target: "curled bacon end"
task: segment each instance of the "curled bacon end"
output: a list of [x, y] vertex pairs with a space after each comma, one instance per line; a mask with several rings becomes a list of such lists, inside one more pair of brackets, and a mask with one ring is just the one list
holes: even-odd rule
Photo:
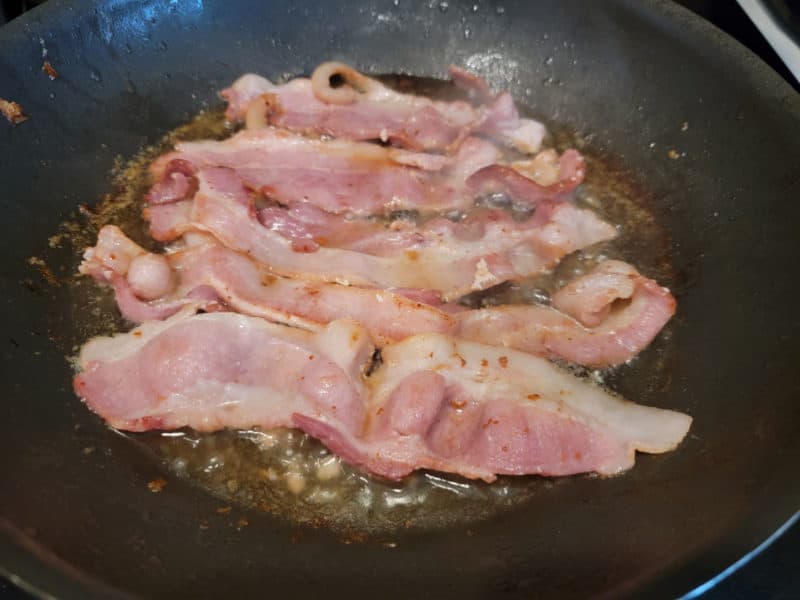
[[[312, 74], [311, 83], [314, 95], [320, 100], [329, 104], [343, 105], [355, 103], [358, 93], [366, 93], [376, 84], [373, 80], [347, 65], [337, 62], [326, 62], [319, 65]], [[333, 82], [336, 77], [342, 79], [342, 85], [334, 87]]]

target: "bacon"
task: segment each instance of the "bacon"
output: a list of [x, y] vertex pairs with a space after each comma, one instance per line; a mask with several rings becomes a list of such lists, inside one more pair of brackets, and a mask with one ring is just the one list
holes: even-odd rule
[[[675, 312], [676, 302], [673, 296], [656, 282], [641, 275], [630, 265], [616, 261], [606, 261], [594, 269], [591, 273], [572, 282], [557, 292], [553, 298], [553, 306], [575, 315], [574, 319], [552, 308], [532, 305], [508, 305], [458, 313], [453, 315], [459, 322], [458, 335], [466, 339], [498, 344], [532, 353], [566, 360], [586, 366], [601, 367], [618, 364], [630, 360], [650, 344]], [[628, 303], [618, 307], [613, 304], [622, 299]]]
[[[79, 270], [112, 287], [122, 316], [142, 324], [129, 333], [91, 340], [81, 351], [74, 389], [111, 426], [126, 430], [296, 427], [318, 438], [343, 459], [378, 476], [397, 480], [418, 469], [432, 469], [492, 481], [497, 475], [597, 473], [610, 476], [632, 467], [637, 451], [659, 453], [674, 449], [687, 433], [692, 418], [679, 413], [631, 404], [549, 362], [559, 359], [597, 368], [628, 361], [646, 347], [676, 311], [670, 292], [625, 263], [608, 259], [553, 294], [552, 305], [499, 306], [473, 310], [453, 302], [464, 294], [543, 273], [568, 254], [614, 238], [617, 229], [568, 200], [585, 176], [585, 161], [578, 151], [538, 150], [546, 133], [541, 123], [521, 117], [509, 92], [495, 93], [483, 78], [451, 66], [452, 80], [468, 92], [471, 102], [442, 102], [394, 91], [342, 63], [324, 63], [308, 78], [277, 85], [255, 75], [244, 76], [225, 92], [230, 120], [245, 121], [246, 129], [223, 141], [184, 142], [155, 161], [144, 213], [154, 239], [172, 244], [162, 253], [147, 252], [112, 225], [101, 229], [96, 246], [86, 250]], [[513, 162], [497, 142], [528, 154]], [[515, 211], [496, 210], [497, 194], [507, 197]]]
[[317, 334], [270, 324], [260, 319], [227, 313], [193, 315], [186, 309], [166, 321], [144, 324], [130, 333], [90, 341], [78, 357], [82, 372], [75, 377], [74, 388], [87, 404], [114, 427], [134, 431], [190, 427], [204, 432], [225, 428], [296, 426], [316, 437], [345, 460], [386, 478], [398, 479], [417, 469], [433, 469], [491, 481], [499, 474], [565, 475], [591, 471], [610, 476], [633, 466], [636, 451], [659, 453], [676, 448], [688, 430], [692, 419], [681, 413], [631, 404], [532, 355], [464, 341], [439, 334], [418, 335], [383, 349], [383, 364], [365, 378], [373, 349], [367, 333], [351, 320], [336, 321]]
[[[436, 211], [471, 207], [476, 195], [492, 192], [507, 192], [515, 200], [533, 207], [544, 199], [565, 195], [579, 184], [583, 176], [582, 158], [576, 151], [567, 151], [561, 159], [561, 178], [556, 185], [543, 186], [511, 166], [499, 165], [500, 153], [491, 143], [472, 137], [465, 139], [455, 156], [449, 157], [382, 147], [362, 142], [328, 141], [311, 139], [274, 129], [241, 132], [225, 141], [186, 142], [177, 144], [175, 152], [164, 155], [153, 164], [152, 169], [156, 183], [147, 196], [150, 207], [191, 198], [197, 188], [195, 173], [201, 168], [214, 167], [234, 168], [249, 188], [281, 203], [305, 202], [329, 212], [365, 215], [381, 214], [398, 210]], [[541, 176], [541, 170], [531, 169], [528, 162], [519, 162], [520, 169], [528, 169], [533, 177]], [[506, 173], [503, 177], [491, 176], [494, 172]]]
[[[525, 163], [517, 163], [513, 166], [496, 164], [489, 165], [475, 172], [466, 179], [467, 186], [475, 195], [504, 194], [517, 204], [535, 206], [544, 200], [562, 197], [571, 192], [583, 181], [585, 174], [585, 161], [578, 151], [567, 149], [557, 161], [555, 181], [547, 186], [536, 182], [536, 178], [527, 176], [519, 171], [523, 168], [542, 169], [541, 165], [544, 161]], [[554, 151], [544, 151], [540, 155], [547, 155], [548, 159], [554, 155]]]
[[168, 204], [191, 198], [197, 190], [197, 181], [195, 176], [197, 169], [192, 162], [178, 158], [170, 158], [159, 179], [158, 183], [147, 193], [146, 200], [151, 205], [157, 205]]
[[490, 142], [473, 137], [465, 138], [455, 155], [450, 157], [382, 147], [363, 142], [329, 141], [311, 139], [274, 129], [262, 129], [255, 131], [244, 131], [224, 141], [183, 142], [176, 145], [176, 151], [162, 156], [151, 166], [156, 183], [147, 196], [149, 206], [157, 206], [191, 198], [197, 188], [196, 171], [209, 167], [226, 167], [235, 169], [249, 188], [275, 201], [283, 203], [306, 202], [328, 212], [364, 215], [382, 214], [398, 210], [436, 211], [469, 208], [476, 196], [503, 192], [518, 204], [533, 207], [545, 199], [563, 197], [580, 184], [584, 174], [583, 157], [574, 150], [568, 150], [560, 157], [553, 151], [544, 151], [529, 161], [519, 161], [509, 166], [499, 163], [500, 153]]
[[[349, 140], [379, 140], [403, 147], [420, 150], [448, 150], [454, 148], [472, 131], [480, 130], [525, 152], [537, 152], [545, 133], [543, 125], [528, 119], [520, 119], [510, 96], [502, 101], [504, 106], [488, 109], [484, 107], [475, 108], [463, 101], [443, 102], [415, 95], [399, 93], [341, 63], [322, 63], [314, 72], [310, 79], [296, 78], [282, 85], [276, 85], [264, 78], [251, 74], [244, 75], [221, 94], [228, 102], [226, 117], [232, 121], [246, 121], [248, 128], [272, 125], [299, 132], [321, 134]], [[451, 67], [451, 74], [457, 83], [481, 90], [481, 99], [488, 101], [492, 97], [485, 81], [456, 67]], [[332, 85], [338, 79], [341, 86]]]
[[188, 194], [176, 198], [172, 190], [178, 188], [192, 190], [192, 186], [183, 182], [183, 171], [175, 172], [175, 161], [191, 165], [194, 170], [206, 167], [233, 167], [250, 189], [281, 202], [301, 201], [309, 203], [329, 212], [371, 214], [400, 209], [422, 208], [436, 210], [460, 205], [469, 200], [454, 188], [427, 175], [423, 169], [408, 166], [409, 162], [422, 163], [424, 158], [410, 156], [409, 153], [362, 142], [328, 141], [315, 140], [270, 128], [253, 131], [243, 131], [224, 141], [183, 142], [176, 145], [176, 152], [165, 155], [154, 163], [153, 172], [158, 182], [147, 198], [151, 204], [163, 203], [162, 198], [174, 200], [192, 197]]
[[285, 238], [292, 241], [292, 249], [298, 252], [313, 252], [322, 246], [346, 249], [376, 255], [391, 255], [401, 250], [415, 248], [425, 243], [425, 236], [412, 221], [400, 219], [387, 223], [373, 221], [348, 219], [328, 213], [309, 204], [301, 203], [292, 203], [286, 209], [277, 206], [264, 208], [258, 212], [258, 219], [261, 224]]
[[588, 210], [580, 209], [568, 203], [543, 203], [527, 221], [518, 222], [494, 212], [483, 224], [483, 233], [475, 239], [465, 239], [463, 227], [443, 219], [436, 222], [437, 227], [420, 247], [384, 256], [377, 256], [345, 249], [321, 247], [313, 252], [296, 252], [292, 241], [262, 225], [256, 218], [252, 199], [234, 170], [214, 168], [198, 172], [199, 188], [194, 200], [189, 222], [173, 226], [173, 231], [181, 233], [192, 229], [211, 233], [224, 245], [247, 254], [270, 268], [275, 274], [381, 288], [418, 288], [439, 290], [444, 300], [452, 300], [471, 291], [485, 289], [502, 282], [535, 275], [550, 267], [568, 253], [615, 237], [617, 231]]
[[502, 140], [508, 145], [524, 153], [533, 154], [539, 151], [546, 132], [544, 125], [532, 119], [524, 119], [520, 117], [512, 97], [508, 92], [504, 92], [494, 97], [490, 103], [480, 108], [478, 118], [471, 128], [471, 132], [483, 133]]
[[357, 428], [364, 420], [360, 374], [367, 366], [373, 350], [367, 333], [353, 321], [338, 321], [317, 335], [254, 318], [226, 312], [195, 315], [193, 307], [188, 307], [165, 321], [147, 322], [128, 333], [108, 338], [94, 338], [82, 348], [79, 360], [82, 371], [74, 380], [74, 390], [113, 427], [129, 431], [166, 430], [187, 426], [199, 431], [213, 431], [228, 427], [278, 427], [291, 425], [291, 414], [299, 410], [315, 415], [326, 414], [346, 428]]
[[[424, 302], [436, 303], [436, 297], [426, 290], [384, 290], [289, 279], [275, 276], [265, 267], [244, 256], [217, 244], [212, 240], [164, 255], [148, 254], [132, 242], [116, 226], [105, 226], [100, 233], [97, 246], [86, 251], [80, 271], [114, 286], [119, 308], [126, 319], [139, 322], [169, 317], [185, 305], [193, 305], [207, 310], [217, 310], [223, 306], [244, 314], [262, 317], [275, 322], [318, 331], [330, 322], [347, 317], [356, 318], [380, 344], [385, 344], [421, 332], [451, 332], [456, 327], [452, 317]], [[133, 269], [139, 261], [159, 259], [169, 265], [167, 274], [159, 270], [148, 272], [146, 281]], [[135, 292], [136, 288], [164, 289], [163, 295], [144, 298]], [[112, 260], [107, 252], [109, 247], [126, 248], [126, 254], [115, 251], [116, 260]], [[198, 296], [197, 290], [202, 290], [205, 296]], [[139, 279], [138, 287], [132, 277]], [[130, 260], [120, 260], [124, 256]]]
[[[289, 279], [272, 275], [267, 268], [210, 240], [164, 256], [149, 254], [131, 242], [114, 225], [102, 228], [96, 248], [87, 250], [80, 271], [114, 286], [120, 311], [127, 319], [138, 322], [169, 317], [187, 303], [213, 311], [225, 306], [240, 313], [267, 318], [271, 321], [317, 331], [333, 320], [349, 317], [361, 322], [381, 346], [421, 333], [445, 333], [481, 343], [501, 345], [540, 355], [595, 367], [617, 364], [633, 358], [650, 343], [675, 312], [675, 301], [668, 291], [638, 273], [631, 265], [617, 261], [604, 261], [590, 273], [568, 284], [552, 297], [555, 308], [535, 305], [502, 306], [475, 310], [451, 310], [428, 290], [383, 290]], [[142, 274], [134, 267], [144, 261], [155, 262], [157, 267]], [[164, 290], [161, 294], [142, 295], [139, 291]], [[629, 300], [628, 304], [611, 309], [617, 300]]]

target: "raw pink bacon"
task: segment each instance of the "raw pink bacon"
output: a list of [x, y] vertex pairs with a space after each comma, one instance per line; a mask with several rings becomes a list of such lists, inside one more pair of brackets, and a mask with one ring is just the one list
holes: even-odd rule
[[[555, 307], [575, 316], [575, 319], [550, 307], [523, 305], [507, 305], [457, 313], [454, 317], [459, 322], [458, 335], [466, 339], [487, 341], [532, 353], [566, 360], [578, 364], [595, 367], [602, 367], [619, 364], [631, 359], [649, 345], [675, 312], [676, 302], [673, 296], [656, 282], [641, 275], [630, 265], [617, 261], [605, 261], [587, 275], [570, 283], [554, 295], [553, 303]], [[614, 303], [619, 299], [628, 302], [616, 309]]]
[[[554, 295], [553, 304], [579, 320], [548, 306], [520, 305], [451, 312], [438, 308], [438, 299], [423, 291], [381, 290], [275, 277], [263, 266], [210, 240], [164, 256], [163, 263], [169, 265], [166, 273], [160, 268], [150, 271], [148, 281], [128, 267], [147, 257], [158, 264], [158, 255], [149, 254], [129, 240], [114, 225], [102, 228], [96, 248], [88, 249], [80, 271], [113, 285], [122, 315], [134, 321], [166, 318], [188, 303], [211, 311], [224, 307], [246, 314], [266, 318], [272, 321], [316, 331], [335, 320], [349, 316], [362, 323], [381, 346], [421, 333], [445, 333], [481, 343], [500, 345], [589, 366], [605, 366], [628, 361], [650, 343], [674, 313], [675, 299], [655, 282], [640, 275], [632, 266], [616, 261], [604, 261], [590, 273], [570, 283]], [[162, 290], [161, 296], [136, 297], [137, 288]], [[629, 304], [611, 310], [616, 300], [630, 300]]]
[[[417, 469], [432, 469], [492, 481], [498, 475], [616, 474], [633, 466], [636, 452], [662, 453], [677, 447], [692, 421], [682, 413], [634, 405], [560, 369], [551, 358], [598, 368], [627, 361], [646, 347], [675, 313], [675, 300], [670, 292], [625, 263], [608, 259], [553, 294], [551, 305], [506, 305], [473, 310], [454, 302], [464, 294], [543, 273], [568, 254], [614, 238], [617, 229], [569, 200], [587, 171], [583, 156], [575, 150], [540, 150], [545, 127], [521, 116], [509, 92], [495, 93], [484, 79], [457, 67], [449, 69], [453, 81], [467, 92], [470, 101], [443, 102], [395, 91], [341, 63], [324, 63], [308, 78], [277, 85], [256, 75], [244, 75], [225, 91], [228, 119], [245, 123], [245, 129], [223, 141], [182, 142], [154, 162], [145, 213], [154, 240], [171, 243], [162, 254], [147, 252], [112, 225], [101, 228], [96, 245], [86, 250], [79, 271], [113, 287], [121, 314], [141, 324], [129, 333], [89, 341], [81, 350], [74, 388], [89, 407], [116, 428], [126, 430], [296, 427], [319, 439], [343, 459], [379, 476], [397, 480]], [[495, 195], [510, 201], [513, 211], [486, 207], [503, 205]]]
[[[264, 266], [211, 240], [162, 256], [149, 254], [132, 242], [115, 226], [105, 226], [100, 233], [97, 246], [86, 251], [80, 271], [114, 286], [118, 305], [123, 315], [130, 320], [139, 322], [169, 317], [185, 305], [194, 305], [208, 311], [226, 308], [245, 314], [262, 317], [275, 322], [316, 331], [333, 321], [346, 317], [357, 318], [367, 329], [375, 340], [383, 345], [420, 332], [453, 332], [456, 323], [451, 316], [416, 298], [409, 298], [411, 291], [374, 289], [276, 277]], [[168, 272], [150, 272], [148, 282], [130, 272], [128, 266], [145, 257], [161, 258], [168, 267]], [[164, 292], [158, 297], [139, 298], [133, 290], [139, 287], [160, 288]], [[425, 297], [425, 290], [414, 290], [415, 295]], [[435, 301], [428, 292], [426, 300]]]
[[687, 432], [691, 419], [684, 414], [627, 403], [587, 382], [572, 377], [545, 360], [524, 353], [462, 341], [439, 334], [416, 335], [383, 350], [383, 363], [365, 380], [372, 349], [368, 334], [355, 321], [336, 321], [317, 334], [267, 323], [261, 319], [228, 313], [193, 314], [187, 309], [164, 321], [145, 324], [127, 334], [93, 340], [84, 347], [79, 360], [83, 371], [75, 378], [74, 388], [90, 407], [114, 427], [134, 431], [191, 427], [202, 432], [225, 428], [295, 426], [320, 439], [344, 459], [382, 477], [398, 479], [419, 468], [429, 468], [492, 481], [497, 474], [564, 475], [591, 471], [613, 475], [633, 466], [636, 451], [659, 453], [673, 449]]
[[305, 202], [331, 213], [349, 213], [361, 215], [379, 215], [398, 210], [438, 211], [471, 207], [477, 195], [504, 191], [516, 203], [532, 208], [545, 199], [561, 197], [575, 188], [583, 179], [583, 159], [575, 150], [569, 150], [561, 157], [558, 182], [544, 186], [511, 166], [499, 164], [499, 152], [489, 143], [474, 137], [467, 138], [453, 158], [378, 146], [364, 142], [312, 139], [283, 131], [269, 128], [253, 131], [243, 131], [224, 141], [179, 142], [175, 151], [160, 157], [151, 167], [157, 183], [148, 195], [150, 205], [165, 204], [191, 198], [197, 188], [195, 173], [202, 168], [223, 167], [235, 169], [247, 187], [273, 200], [284, 203]]
[[[445, 300], [451, 300], [472, 291], [484, 289], [505, 281], [535, 275], [552, 266], [567, 253], [614, 238], [616, 229], [601, 220], [591, 211], [564, 202], [542, 203], [527, 221], [518, 222], [494, 212], [485, 220], [483, 234], [475, 239], [459, 238], [459, 225], [442, 219], [420, 247], [384, 256], [377, 256], [345, 249], [322, 247], [313, 252], [296, 252], [291, 240], [261, 224], [256, 217], [253, 199], [234, 170], [219, 168], [202, 169], [197, 175], [199, 183], [188, 221], [182, 224], [171, 223], [170, 235], [182, 235], [185, 231], [198, 230], [213, 234], [223, 245], [247, 254], [268, 266], [275, 274], [381, 288], [418, 288], [439, 290]], [[162, 232], [160, 206], [152, 206], [147, 213], [155, 227], [151, 228], [152, 234]]]
[[[393, 145], [422, 150], [446, 150], [455, 146], [473, 131], [481, 131], [530, 154], [538, 151], [545, 133], [544, 127], [536, 121], [521, 118], [509, 94], [502, 94], [494, 99], [485, 81], [456, 67], [451, 67], [451, 74], [458, 83], [474, 89], [480, 88], [480, 97], [488, 104], [475, 108], [464, 101], [442, 102], [415, 95], [399, 93], [341, 63], [322, 63], [310, 79], [296, 78], [282, 85], [276, 85], [264, 78], [253, 74], [244, 75], [221, 94], [228, 101], [227, 118], [232, 121], [245, 121], [249, 129], [272, 125], [299, 132], [322, 134], [344, 139], [390, 141]], [[331, 79], [339, 77], [345, 85], [338, 87], [331, 86]]]

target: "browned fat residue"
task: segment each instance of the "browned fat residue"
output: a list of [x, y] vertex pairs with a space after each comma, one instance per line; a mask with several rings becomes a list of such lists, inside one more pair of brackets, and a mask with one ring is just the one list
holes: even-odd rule
[[264, 116], [267, 123], [272, 123], [279, 117], [284, 114], [284, 110], [277, 94], [271, 93], [266, 93], [259, 96], [264, 106]]
[[485, 368], [488, 367], [488, 360], [484, 358], [482, 358], [480, 362], [481, 366]]
[[44, 279], [51, 285], [58, 288], [63, 282], [58, 278], [44, 261], [38, 257], [32, 256], [27, 259], [28, 264], [36, 268]]
[[379, 407], [376, 412], [375, 414], [377, 415], [381, 415], [384, 411], [384, 409], [383, 407]]
[[22, 106], [18, 103], [13, 101], [8, 101], [0, 97], [0, 113], [4, 115], [9, 122], [15, 125], [27, 120], [28, 118], [24, 113]]
[[451, 407], [452, 407], [456, 409], [463, 409], [466, 405], [466, 400], [461, 399], [451, 398], [449, 402]]
[[497, 359], [499, 364], [502, 368], [506, 368], [508, 364], [508, 357], [506, 356], [501, 356]]
[[351, 336], [351, 341], [355, 343], [356, 341], [357, 343], [360, 338], [360, 334], [358, 331], [354, 331]]
[[42, 70], [48, 77], [51, 81], [54, 80], [58, 77], [58, 73], [49, 61], [44, 61], [42, 66]]
[[132, 333], [132, 335], [136, 337], [140, 337], [143, 335], [141, 331], [139, 330], [134, 330]]
[[481, 427], [485, 429], [490, 426], [499, 424], [499, 420], [490, 417]]
[[149, 481], [147, 484], [149, 490], [154, 493], [158, 493], [162, 491], [167, 484], [167, 481], [163, 478], [159, 478]]
[[467, 362], [463, 357], [463, 356], [455, 352], [454, 357], [460, 361], [461, 367], [465, 367], [467, 363]]
[[580, 452], [576, 452], [574, 455], [575, 460], [579, 460], [578, 461], [582, 459], [582, 453]]
[[528, 394], [527, 397], [529, 400], [534, 401], [539, 400], [541, 397], [541, 395], [537, 393], [530, 393], [532, 394]]
[[219, 507], [216, 509], [216, 513], [221, 515], [225, 515], [230, 513], [232, 511], [232, 507], [230, 506], [222, 506], [224, 507]]
[[405, 254], [408, 259], [413, 262], [418, 260], [419, 256], [418, 252], [413, 250], [408, 250], [404, 252], [406, 253]]
[[310, 360], [314, 360], [315, 356], [312, 354], [313, 355], [309, 355], [308, 358]]
[[509, 447], [507, 445], [503, 445], [501, 448], [501, 449], [503, 452], [507, 452], [509, 451]]
[[265, 287], [267, 287], [273, 284], [277, 281], [277, 277], [273, 275], [269, 274], [263, 274], [260, 280], [260, 284]]

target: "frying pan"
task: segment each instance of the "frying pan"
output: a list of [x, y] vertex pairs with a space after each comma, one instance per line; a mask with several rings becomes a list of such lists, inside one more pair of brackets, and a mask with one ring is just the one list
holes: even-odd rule
[[[794, 91], [739, 44], [677, 6], [656, 0], [443, 2], [377, 0], [318, 2], [236, 0], [120, 1], [53, 0], [0, 30], [0, 95], [21, 102], [31, 119], [15, 127], [0, 124], [0, 244], [3, 299], [2, 374], [0, 378], [0, 566], [31, 589], [64, 597], [204, 597], [290, 594], [419, 598], [626, 596], [671, 597], [688, 592], [758, 545], [797, 511], [800, 501], [799, 320], [796, 313], [800, 179], [800, 101]], [[58, 224], [80, 203], [96, 203], [108, 189], [114, 158], [129, 156], [217, 100], [215, 94], [241, 72], [299, 75], [332, 57], [373, 73], [407, 72], [444, 78], [448, 63], [473, 65], [495, 85], [530, 100], [540, 114], [590, 136], [594, 146], [615, 155], [653, 196], [655, 214], [672, 235], [673, 289], [680, 301], [669, 352], [661, 364], [647, 359], [619, 377], [618, 390], [644, 403], [686, 411], [695, 417], [692, 433], [676, 452], [658, 457], [642, 456], [629, 474], [606, 480], [575, 476], [545, 487], [523, 506], [462, 528], [392, 531], [393, 548], [374, 540], [345, 545], [333, 530], [302, 528], [271, 514], [247, 513], [249, 526], [239, 530], [220, 520], [198, 527], [220, 504], [185, 481], [173, 480], [157, 495], [145, 483], [165, 474], [164, 466], [127, 438], [108, 429], [73, 397], [62, 342], [75, 334], [69, 289], [45, 281], [27, 258], [41, 255]], [[50, 250], [47, 264], [56, 278], [66, 276], [75, 258]], [[51, 82], [41, 71], [43, 47], [61, 77]]]

